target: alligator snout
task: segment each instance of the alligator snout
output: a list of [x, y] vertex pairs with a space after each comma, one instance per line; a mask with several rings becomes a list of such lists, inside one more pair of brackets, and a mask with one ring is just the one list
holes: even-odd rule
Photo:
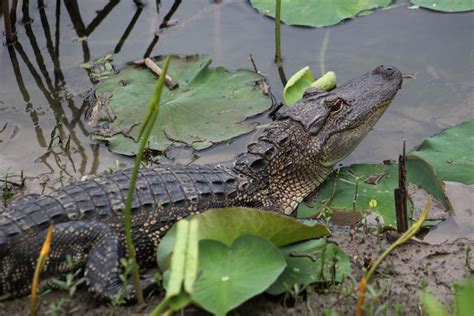
[[400, 71], [395, 67], [394, 66], [386, 65], [380, 65], [373, 70], [373, 74], [378, 74], [382, 75], [383, 78], [387, 80], [393, 79], [398, 73], [401, 77], [401, 75]]

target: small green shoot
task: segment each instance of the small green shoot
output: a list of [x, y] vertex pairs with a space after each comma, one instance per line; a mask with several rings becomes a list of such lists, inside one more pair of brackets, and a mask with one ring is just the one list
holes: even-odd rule
[[147, 114], [144, 118], [140, 131], [139, 145], [139, 149], [137, 153], [133, 170], [130, 181], [124, 213], [124, 225], [125, 235], [129, 257], [132, 261], [132, 265], [131, 274], [135, 289], [136, 297], [139, 304], [144, 304], [144, 300], [139, 275], [139, 268], [136, 259], [136, 251], [133, 244], [131, 223], [132, 219], [131, 209], [134, 190], [144, 150], [152, 130], [158, 117], [160, 108], [159, 105], [166, 74], [169, 66], [169, 57], [167, 57], [164, 64], [163, 71], [157, 82], [151, 99], [148, 106]]
[[[74, 272], [70, 272], [66, 274], [65, 280], [61, 280], [53, 277], [52, 282], [61, 289], [68, 292], [70, 298], [72, 298], [81, 284], [85, 283], [86, 279], [83, 277], [78, 278], [81, 272], [81, 269], [78, 269]], [[72, 270], [73, 266], [73, 262], [72, 258], [69, 254], [66, 258], [66, 263], [68, 270]]]
[[359, 291], [359, 295], [357, 301], [357, 316], [362, 315], [362, 309], [365, 298], [365, 293], [367, 285], [371, 277], [381, 263], [394, 249], [403, 244], [412, 238], [419, 230], [427, 217], [430, 210], [431, 202], [431, 197], [429, 196], [424, 209], [418, 220], [388, 248], [379, 257], [372, 265], [368, 272], [363, 276], [360, 284]]
[[113, 306], [120, 306], [125, 304], [126, 302], [127, 295], [129, 292], [131, 286], [129, 283], [129, 278], [134, 265], [133, 261], [131, 259], [121, 258], [120, 261], [121, 264], [123, 269], [119, 277], [122, 283], [121, 287], [113, 298], [111, 302]]
[[64, 308], [65, 302], [65, 300], [64, 299], [60, 299], [58, 300], [53, 302], [49, 304], [49, 308], [46, 312], [46, 316], [47, 315], [55, 316], [66, 315], [66, 309]]

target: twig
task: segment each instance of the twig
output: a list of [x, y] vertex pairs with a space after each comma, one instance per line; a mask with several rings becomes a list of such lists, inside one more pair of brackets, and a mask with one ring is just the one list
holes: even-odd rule
[[250, 54], [249, 57], [250, 60], [254, 70], [255, 73], [256, 71], [256, 73], [261, 75], [262, 74], [258, 69], [256, 65], [255, 61], [252, 54]]
[[17, 187], [22, 187], [22, 183], [17, 183], [10, 180], [4, 179], [6, 180], [0, 179], [0, 182], [4, 182], [3, 183], [11, 185]]
[[414, 73], [404, 73], [403, 75], [402, 73], [402, 78], [412, 79], [416, 79], [416, 74]]
[[[162, 71], [162, 70], [153, 60], [149, 58], [146, 58], [142, 60], [135, 61], [134, 64], [139, 65], [145, 65], [152, 71], [159, 76], [161, 75]], [[169, 75], [165, 75], [165, 84], [171, 91], [179, 86]]]

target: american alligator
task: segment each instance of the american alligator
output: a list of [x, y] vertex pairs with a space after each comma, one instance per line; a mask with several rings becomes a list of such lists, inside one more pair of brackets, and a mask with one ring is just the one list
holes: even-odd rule
[[[238, 155], [232, 166], [163, 164], [155, 168], [140, 169], [133, 201], [133, 237], [137, 250], [137, 260], [142, 268], [155, 265], [155, 252], [161, 237], [177, 219], [213, 208], [240, 206], [256, 207], [290, 214], [305, 197], [317, 188], [330, 173], [334, 165], [352, 152], [388, 107], [402, 83], [402, 75], [394, 66], [379, 66], [372, 71], [352, 80], [330, 92], [323, 92], [312, 88], [307, 90], [302, 100], [291, 107], [283, 107], [275, 113], [273, 122], [264, 131], [257, 141], [248, 145], [247, 151]], [[121, 269], [120, 258], [126, 256], [122, 224], [124, 204], [131, 174], [131, 168], [70, 184], [49, 195], [27, 195], [14, 201], [0, 216], [0, 296], [9, 292], [13, 298], [29, 293], [36, 261], [49, 224], [54, 223], [51, 254], [42, 274], [43, 279], [83, 267], [90, 293], [102, 299], [111, 299], [122, 286], [119, 277]], [[72, 256], [73, 267], [66, 265], [66, 256]]]

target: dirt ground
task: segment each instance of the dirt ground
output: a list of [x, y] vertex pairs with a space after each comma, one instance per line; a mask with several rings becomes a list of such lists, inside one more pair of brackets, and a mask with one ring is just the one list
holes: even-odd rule
[[[397, 315], [397, 305], [403, 315], [421, 315], [419, 303], [419, 295], [421, 287], [428, 287], [429, 291], [436, 296], [445, 307], [451, 308], [453, 296], [453, 282], [461, 283], [467, 277], [473, 275], [474, 263], [474, 253], [468, 250], [469, 247], [474, 248], [474, 242], [466, 239], [459, 239], [453, 242], [437, 245], [410, 242], [396, 249], [380, 266], [371, 283], [373, 291], [368, 291], [366, 302], [367, 315]], [[352, 258], [353, 268], [353, 279], [348, 279], [342, 284], [329, 289], [320, 289], [310, 288], [304, 293], [296, 297], [272, 296], [263, 294], [249, 301], [229, 314], [233, 315], [324, 315], [328, 310], [344, 315], [355, 315], [357, 288], [355, 281], [360, 280], [364, 268], [382, 252], [396, 237], [387, 238], [386, 234], [380, 235], [368, 234], [364, 232], [335, 232], [330, 239], [335, 242]], [[89, 295], [85, 289], [80, 289], [71, 300], [65, 292], [51, 292], [40, 297], [39, 315], [148, 315], [160, 301], [162, 293], [156, 293], [147, 299], [147, 304], [143, 306], [131, 306], [117, 307], [97, 304]], [[0, 302], [0, 315], [27, 315], [29, 311], [29, 296], [11, 301]], [[177, 314], [186, 315], [206, 315], [207, 313], [196, 307], [191, 307]], [[64, 302], [62, 311], [53, 312], [52, 304], [58, 303], [62, 298]]]

